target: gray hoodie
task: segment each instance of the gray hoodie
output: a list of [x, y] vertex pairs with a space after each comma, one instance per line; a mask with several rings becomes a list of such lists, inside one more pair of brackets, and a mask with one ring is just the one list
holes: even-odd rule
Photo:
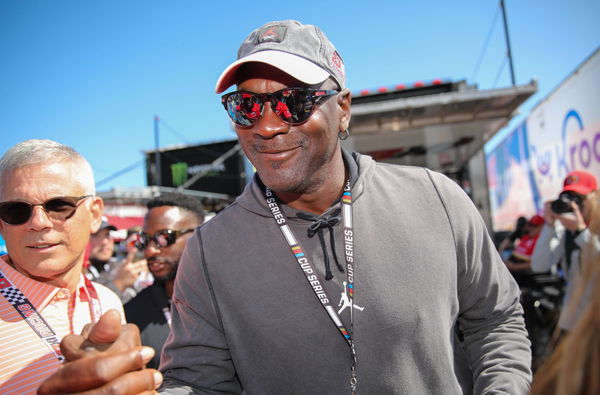
[[[501, 261], [473, 204], [458, 186], [444, 176], [425, 169], [377, 163], [367, 156], [343, 154], [348, 168], [357, 175], [353, 187], [355, 282], [354, 330], [359, 394], [527, 394], [531, 377], [529, 344], [523, 322], [518, 287]], [[350, 349], [320, 304], [293, 256], [267, 206], [257, 177], [237, 200], [196, 232], [189, 240], [180, 263], [173, 300], [172, 329], [161, 358], [165, 381], [162, 391], [169, 394], [200, 393], [293, 394], [349, 394]], [[328, 230], [325, 235], [327, 249], [323, 250], [319, 237], [306, 235], [311, 221], [299, 218], [296, 210], [283, 206], [288, 223], [323, 280], [327, 293], [348, 328], [350, 307], [345, 302], [345, 275], [332, 263], [333, 280], [324, 281], [324, 252], [332, 259]], [[343, 267], [343, 227], [337, 224], [334, 228], [334, 249]], [[339, 203], [323, 215], [329, 215]]]

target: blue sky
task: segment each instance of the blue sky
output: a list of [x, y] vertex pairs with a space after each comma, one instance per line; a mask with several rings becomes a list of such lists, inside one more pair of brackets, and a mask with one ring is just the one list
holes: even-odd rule
[[[232, 1], [214, 2], [195, 0], [160, 1], [156, 0], [2, 0], [0, 4], [0, 87], [0, 154], [16, 143], [29, 138], [49, 138], [74, 147], [89, 160], [99, 181], [135, 163], [140, 163], [134, 170], [99, 186], [98, 190], [145, 185], [142, 151], [154, 148], [153, 118], [156, 114], [162, 119], [160, 140], [162, 146], [223, 140], [235, 137], [213, 88], [219, 74], [235, 57], [239, 44], [250, 31], [270, 20], [293, 19], [320, 26], [335, 45], [345, 61], [348, 87], [353, 91], [437, 78], [468, 81], [484, 89], [511, 85], [507, 64], [502, 67], [506, 52], [498, 1], [319, 1]], [[557, 85], [600, 44], [600, 0], [546, 1], [506, 0], [517, 83], [524, 84], [537, 77], [540, 91], [521, 108], [523, 115]], [[490, 38], [487, 48], [481, 57], [488, 34]]]

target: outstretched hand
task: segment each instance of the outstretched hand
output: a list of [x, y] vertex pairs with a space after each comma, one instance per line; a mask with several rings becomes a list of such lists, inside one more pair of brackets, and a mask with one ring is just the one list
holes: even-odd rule
[[119, 312], [115, 310], [110, 310], [102, 316], [97, 323], [86, 326], [80, 335], [68, 335], [61, 341], [61, 350], [67, 361], [62, 367], [42, 383], [38, 390], [38, 394], [43, 395], [66, 394], [78, 393], [83, 394], [151, 394], [162, 382], [162, 375], [157, 370], [145, 368], [145, 364], [153, 358], [155, 352], [151, 347], [141, 347], [139, 331], [135, 325], [130, 324], [122, 325]]

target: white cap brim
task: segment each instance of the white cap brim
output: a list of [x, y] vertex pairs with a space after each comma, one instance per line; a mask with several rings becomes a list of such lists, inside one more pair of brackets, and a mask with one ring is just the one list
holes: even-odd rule
[[235, 84], [234, 78], [236, 70], [243, 64], [250, 62], [258, 62], [267, 64], [277, 68], [296, 79], [306, 84], [311, 85], [317, 84], [323, 82], [330, 76], [329, 72], [323, 69], [312, 62], [299, 56], [284, 52], [275, 50], [264, 50], [247, 56], [236, 61], [227, 67], [220, 76], [216, 84], [215, 89], [216, 93], [221, 93], [231, 86]]

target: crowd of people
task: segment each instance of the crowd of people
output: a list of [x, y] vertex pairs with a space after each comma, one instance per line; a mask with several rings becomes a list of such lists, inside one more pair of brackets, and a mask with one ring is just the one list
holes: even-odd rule
[[[139, 251], [135, 246], [127, 246], [124, 259], [119, 259], [115, 253], [115, 239], [111, 232], [118, 230], [115, 226], [108, 223], [107, 217], [103, 217], [99, 230], [90, 236], [89, 249], [89, 255], [84, 265], [86, 277], [93, 281], [104, 285], [116, 293], [124, 304], [132, 298], [142, 289], [151, 283], [152, 279], [149, 275], [145, 259], [137, 259]], [[128, 239], [134, 238], [136, 233], [134, 229], [133, 232], [128, 231]]]
[[[597, 179], [594, 174], [581, 170], [569, 172], [563, 182], [562, 189], [556, 199], [545, 202], [541, 215], [535, 215], [528, 220], [522, 216], [517, 220], [515, 230], [500, 243], [499, 250], [501, 254], [511, 250], [510, 256], [504, 259], [506, 265], [521, 288], [521, 301], [524, 307], [526, 324], [533, 346], [534, 368], [548, 356], [548, 350], [552, 350], [565, 335], [572, 330], [591, 299], [592, 286], [579, 284], [589, 276], [583, 274], [584, 263], [581, 252], [588, 248], [589, 254], [600, 251], [599, 235], [591, 231], [594, 218], [598, 215], [597, 206], [599, 197]], [[586, 288], [577, 297], [573, 296], [578, 290]], [[548, 334], [553, 336], [550, 340]]]
[[[596, 190], [595, 177], [584, 172], [570, 173], [558, 202], [547, 205], [543, 214], [527, 220], [510, 256], [503, 262], [475, 206], [460, 187], [443, 175], [426, 169], [377, 163], [369, 157], [342, 148], [340, 141], [348, 137], [351, 99], [341, 55], [318, 27], [293, 21], [269, 22], [250, 33], [240, 46], [237, 59], [226, 68], [216, 83], [217, 94], [235, 85], [236, 90], [221, 97], [245, 153], [256, 169], [255, 177], [236, 200], [207, 223], [200, 202], [186, 195], [168, 194], [149, 200], [142, 228], [134, 234], [133, 248], [116, 263], [110, 224], [103, 220], [103, 200], [95, 195], [93, 171], [86, 160], [73, 149], [51, 140], [29, 140], [13, 146], [0, 158], [0, 231], [9, 252], [0, 259], [0, 350], [6, 358], [0, 364], [0, 394], [119, 393], [211, 394], [215, 393], [358, 394], [485, 394], [598, 393], [599, 306]], [[567, 305], [561, 317], [562, 339], [547, 365], [538, 368], [532, 389], [531, 345], [524, 319], [519, 287], [510, 272], [523, 280], [534, 272], [547, 270], [557, 261], [567, 281]], [[136, 288], [136, 281], [146, 269], [155, 278], [151, 286]]]

